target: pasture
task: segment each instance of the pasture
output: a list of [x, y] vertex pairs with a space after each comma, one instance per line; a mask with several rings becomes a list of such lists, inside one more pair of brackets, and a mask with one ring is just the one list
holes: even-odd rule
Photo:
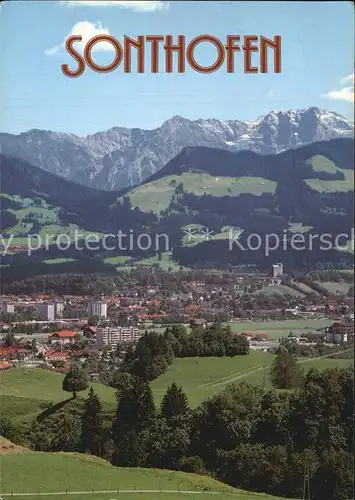
[[319, 329], [327, 327], [331, 325], [332, 321], [328, 319], [298, 319], [294, 320], [275, 321], [253, 322], [234, 322], [228, 323], [232, 330], [233, 331], [241, 333], [246, 332], [252, 332], [254, 333], [263, 332], [268, 334], [270, 339], [278, 339], [283, 337], [287, 337], [290, 332], [296, 335], [309, 332], [313, 332]]
[[205, 173], [196, 173], [186, 172], [179, 176], [173, 175], [161, 178], [133, 189], [128, 194], [133, 207], [139, 207], [141, 211], [149, 212], [153, 212], [159, 215], [161, 211], [168, 209], [170, 203], [174, 195], [177, 186], [182, 184], [185, 192], [193, 193], [198, 196], [203, 196], [204, 194], [216, 196], [237, 196], [244, 193], [259, 196], [265, 193], [270, 193], [274, 194], [277, 186], [276, 182], [267, 179], [256, 177], [215, 177]]
[[187, 473], [153, 469], [127, 468], [118, 468], [103, 460], [92, 456], [73, 453], [54, 453], [30, 452], [25, 452], [2, 453], [0, 458], [2, 475], [1, 488], [1, 496], [5, 498], [10, 495], [12, 499], [23, 498], [20, 494], [26, 493], [26, 497], [35, 498], [40, 494], [42, 498], [58, 498], [62, 497], [86, 500], [92, 499], [145, 500], [172, 500], [180, 498], [183, 491], [185, 498], [205, 500], [212, 497], [219, 500], [246, 500], [252, 498], [263, 500], [277, 500], [276, 497], [262, 494], [250, 493], [235, 489], [221, 483], [211, 478]]
[[273, 359], [273, 355], [269, 353], [260, 351], [252, 351], [249, 355], [230, 358], [207, 357], [203, 358], [183, 358], [175, 359], [167, 371], [151, 383], [156, 402], [160, 402], [168, 386], [174, 382], [182, 387], [187, 396], [190, 406], [194, 408], [207, 399], [221, 392], [228, 384], [240, 382], [244, 381], [248, 382], [250, 378], [253, 374], [258, 374], [257, 380], [263, 381], [263, 377], [264, 369], [270, 366]]

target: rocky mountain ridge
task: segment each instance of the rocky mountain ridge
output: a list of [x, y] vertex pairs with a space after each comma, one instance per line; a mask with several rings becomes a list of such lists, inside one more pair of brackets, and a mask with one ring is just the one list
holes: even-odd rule
[[139, 184], [158, 171], [186, 147], [203, 146], [231, 151], [250, 150], [260, 154], [272, 154], [299, 147], [314, 142], [343, 137], [354, 137], [354, 125], [350, 121], [335, 113], [314, 107], [301, 110], [273, 111], [253, 121], [205, 119], [191, 120], [176, 115], [151, 131], [135, 128], [114, 127], [108, 130], [82, 137], [76, 135], [35, 129], [16, 135], [1, 133], [0, 138], [1, 150], [6, 156], [18, 157], [32, 164], [50, 172], [81, 184], [107, 190], [116, 190]]

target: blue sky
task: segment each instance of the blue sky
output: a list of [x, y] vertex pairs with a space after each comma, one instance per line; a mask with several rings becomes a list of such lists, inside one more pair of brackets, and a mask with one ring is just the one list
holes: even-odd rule
[[[77, 2], [12, 0], [1, 5], [0, 30], [2, 41], [0, 90], [2, 98], [0, 104], [0, 132], [18, 133], [33, 128], [75, 133], [83, 135], [118, 126], [156, 128], [176, 113], [190, 119], [207, 118], [253, 120], [271, 110], [283, 110], [316, 106], [335, 111], [353, 120], [353, 82], [352, 78], [354, 63], [354, 9], [350, 1], [318, 2], [180, 2], [175, 0], [168, 2], [150, 1], [145, 3], [134, 1], [110, 2]], [[124, 74], [121, 67], [110, 74], [97, 74], [88, 69], [83, 76], [71, 80], [61, 73], [61, 64], [67, 63], [74, 68], [73, 60], [62, 47], [65, 38], [79, 27], [88, 35], [96, 34], [95, 30], [104, 31], [121, 40], [123, 36], [183, 34], [188, 41], [201, 34], [211, 34], [224, 41], [227, 34], [246, 35], [262, 35], [271, 38], [275, 35], [282, 36], [282, 74], [244, 74], [240, 68], [233, 74], [227, 74], [224, 66], [217, 72], [205, 75], [189, 70], [184, 74], [149, 74]], [[213, 48], [203, 45], [196, 53], [203, 63], [212, 63]], [[98, 63], [112, 59], [112, 53], [99, 52], [93, 56]], [[236, 54], [236, 68], [242, 57]]]

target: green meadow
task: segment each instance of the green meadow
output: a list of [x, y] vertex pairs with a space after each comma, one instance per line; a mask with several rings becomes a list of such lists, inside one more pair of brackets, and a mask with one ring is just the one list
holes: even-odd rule
[[273, 181], [259, 177], [215, 177], [203, 172], [195, 173], [188, 172], [179, 176], [175, 175], [164, 177], [138, 187], [129, 192], [129, 197], [133, 207], [139, 207], [142, 211], [149, 212], [153, 212], [158, 214], [162, 211], [167, 209], [175, 193], [175, 188], [182, 183], [185, 192], [193, 193], [198, 196], [208, 195], [219, 196], [237, 196], [245, 193], [257, 196], [267, 193], [275, 193], [277, 183]]
[[[212, 497], [217, 500], [247, 500], [251, 498], [258, 500], [277, 500], [277, 497], [262, 494], [250, 493], [229, 487], [211, 478], [187, 473], [153, 469], [125, 468], [118, 468], [103, 460], [92, 456], [69, 453], [20, 452], [1, 455], [1, 496], [5, 498], [9, 496], [14, 499], [24, 498], [15, 493], [32, 493], [34, 498], [39, 494], [44, 498], [48, 499], [64, 497], [85, 500], [117, 500], [177, 500], [183, 497], [192, 500], [207, 500]], [[83, 492], [75, 494], [70, 492]], [[203, 490], [208, 491], [204, 495]]]
[[314, 332], [319, 329], [327, 327], [331, 325], [332, 321], [327, 319], [298, 319], [294, 320], [275, 321], [253, 322], [234, 322], [228, 323], [232, 330], [239, 333], [248, 332], [258, 333], [260, 332], [267, 333], [270, 339], [278, 339], [283, 337], [287, 337], [290, 332], [297, 335], [304, 333]]
[[[251, 351], [249, 355], [230, 358], [217, 358], [213, 357], [199, 358], [176, 358], [168, 368], [166, 372], [150, 383], [157, 406], [159, 405], [164, 394], [169, 386], [174, 382], [184, 389], [191, 407], [195, 408], [205, 400], [219, 393], [228, 385], [233, 383], [246, 382], [254, 384], [260, 387], [271, 388], [269, 377], [269, 370], [275, 355], [268, 352], [258, 351]], [[27, 424], [40, 413], [49, 407], [70, 399], [71, 395], [62, 390], [63, 375], [38, 368], [14, 368], [2, 373], [0, 401], [4, 412], [8, 417], [20, 424]], [[298, 361], [304, 370], [314, 367], [320, 369], [353, 366], [353, 359], [313, 359], [303, 358]], [[92, 383], [93, 389], [99, 396], [106, 409], [115, 409], [115, 390], [107, 386], [97, 383]], [[79, 393], [81, 398], [87, 396], [87, 391]]]

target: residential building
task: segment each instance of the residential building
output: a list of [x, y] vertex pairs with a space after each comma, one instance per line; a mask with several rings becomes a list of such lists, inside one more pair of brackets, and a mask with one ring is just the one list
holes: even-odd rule
[[204, 319], [193, 319], [190, 321], [190, 325], [191, 329], [200, 328], [206, 328], [207, 323], [206, 322]]
[[107, 316], [107, 303], [102, 301], [96, 301], [94, 302], [90, 302], [88, 305], [88, 315], [91, 316], [97, 316], [100, 318], [106, 318]]
[[46, 361], [61, 361], [66, 362], [68, 361], [68, 357], [67, 353], [64, 352], [48, 351], [44, 353], [44, 357]]
[[55, 319], [55, 305], [52, 303], [38, 303], [39, 304], [36, 304], [35, 312], [36, 310], [36, 315], [39, 320], [52, 321]]
[[51, 344], [59, 342], [61, 346], [62, 345], [69, 344], [74, 344], [75, 342], [75, 338], [77, 337], [77, 333], [72, 331], [64, 330], [62, 330], [51, 335], [50, 340]]
[[96, 334], [96, 342], [98, 346], [108, 346], [115, 347], [119, 344], [134, 343], [139, 339], [141, 335], [138, 328], [130, 327], [116, 327], [114, 328], [98, 328]]
[[354, 321], [350, 322], [342, 322], [336, 320], [333, 324], [328, 330], [326, 334], [326, 338], [327, 342], [330, 342], [335, 344], [339, 344], [349, 342], [354, 339]]

